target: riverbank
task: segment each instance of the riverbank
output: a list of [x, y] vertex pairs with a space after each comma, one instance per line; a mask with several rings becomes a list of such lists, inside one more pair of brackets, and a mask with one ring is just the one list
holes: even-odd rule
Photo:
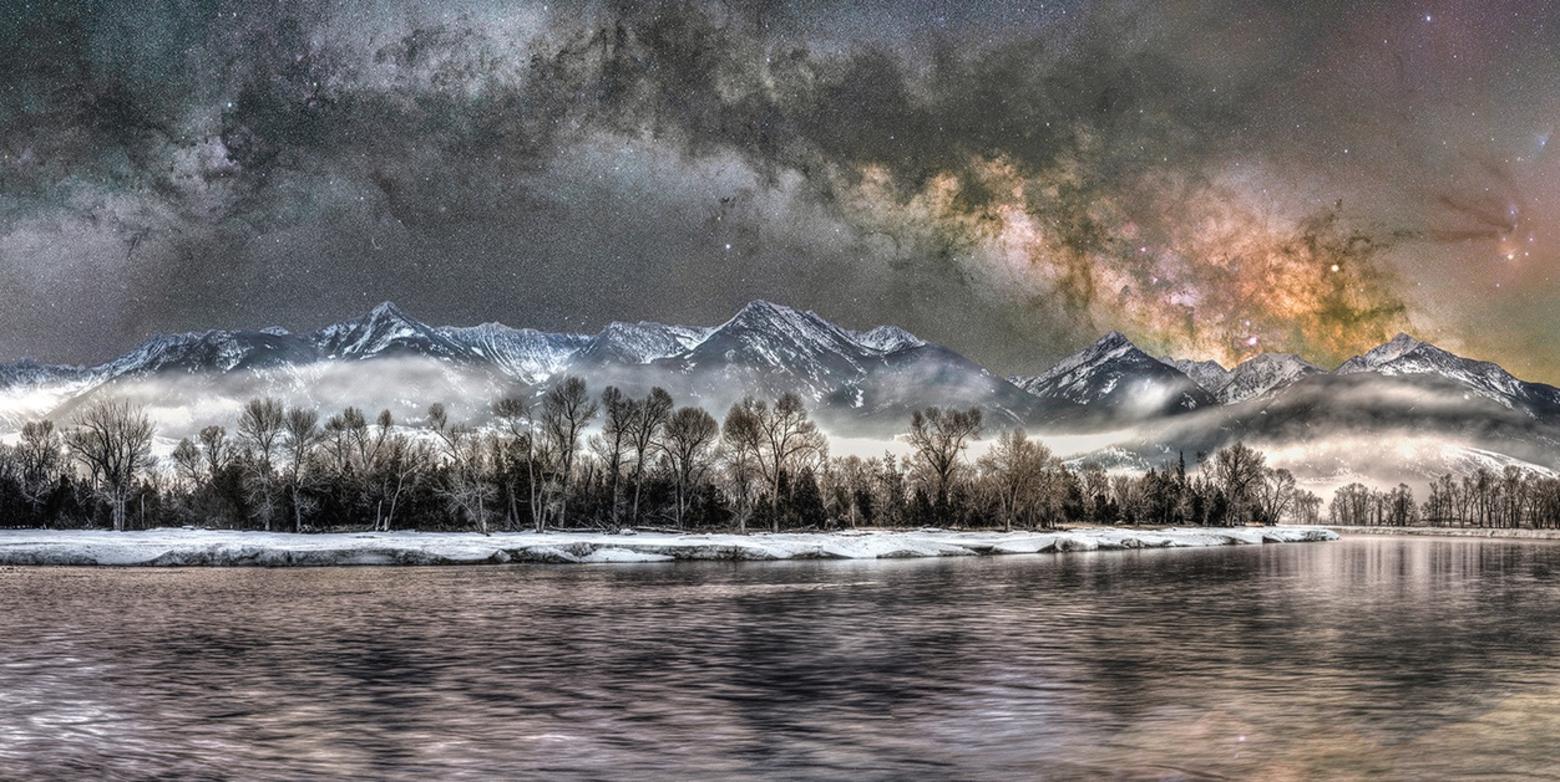
[[1324, 528], [1345, 535], [1359, 535], [1422, 536], [1472, 538], [1498, 538], [1540, 540], [1560, 540], [1560, 530], [1550, 529], [1492, 528], [1457, 527], [1391, 527], [1369, 526], [1328, 526]]
[[562, 532], [552, 533], [428, 533], [411, 531], [313, 534], [177, 529], [118, 532], [98, 530], [0, 530], [0, 565], [157, 566], [292, 566], [662, 562], [678, 560], [714, 560], [857, 559], [1024, 554], [1075, 551], [1334, 541], [1339, 535], [1320, 527], [1268, 527], [1264, 528], [1215, 528], [1141, 529], [1085, 528], [1040, 532], [957, 532], [931, 529], [912, 531], [844, 531], [831, 533], [711, 534]]

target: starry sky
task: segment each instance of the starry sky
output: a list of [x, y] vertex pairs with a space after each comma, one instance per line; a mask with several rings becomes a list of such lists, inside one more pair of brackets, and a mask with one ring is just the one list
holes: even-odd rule
[[612, 319], [715, 324], [753, 297], [805, 307], [852, 328], [894, 322], [1004, 372], [1032, 372], [1114, 328], [1155, 351], [1231, 363], [1261, 350], [1296, 352], [1329, 366], [1405, 330], [1539, 381], [1560, 382], [1560, 163], [1547, 147], [1560, 119], [1560, 3], [1506, 0], [1293, 3], [1256, 0], [595, 2], [503, 3], [481, 0], [13, 2], [0, 21], [0, 359], [99, 361], [158, 331], [279, 325], [301, 330], [355, 315], [385, 298], [432, 323], [482, 323], [593, 331]]

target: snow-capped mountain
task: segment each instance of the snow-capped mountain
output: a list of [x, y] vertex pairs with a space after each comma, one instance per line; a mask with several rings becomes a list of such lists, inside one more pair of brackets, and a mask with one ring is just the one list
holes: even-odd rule
[[1295, 354], [1263, 353], [1241, 362], [1232, 369], [1227, 369], [1216, 361], [1167, 358], [1161, 359], [1163, 363], [1180, 371], [1213, 397], [1217, 404], [1235, 404], [1276, 392], [1311, 375], [1326, 372]]
[[1453, 384], [1477, 396], [1494, 401], [1508, 408], [1543, 416], [1560, 414], [1560, 389], [1544, 384], [1521, 381], [1495, 363], [1465, 358], [1405, 334], [1399, 334], [1390, 340], [1346, 361], [1330, 373], [1294, 354], [1264, 353], [1247, 360], [1229, 371], [1215, 362], [1165, 358], [1163, 363], [1185, 374], [1200, 386], [1214, 395], [1218, 404], [1235, 404], [1271, 396], [1310, 378], [1320, 376], [1374, 375]]
[[1129, 470], [1132, 464], [1166, 467], [1176, 455], [1206, 454], [1240, 439], [1264, 449], [1273, 463], [1290, 469], [1306, 484], [1326, 492], [1339, 483], [1357, 479], [1383, 486], [1481, 467], [1512, 465], [1544, 474], [1560, 468], [1560, 392], [1551, 386], [1519, 380], [1494, 363], [1467, 359], [1406, 335], [1400, 335], [1329, 372], [1290, 354], [1262, 354], [1237, 366], [1219, 392], [1217, 405], [1146, 422], [1100, 450], [1079, 458], [1104, 458]]
[[883, 325], [866, 331], [848, 332], [859, 344], [886, 353], [923, 346], [928, 343], [896, 325]]
[[694, 347], [708, 337], [712, 329], [669, 325], [643, 321], [635, 323], [612, 322], [595, 336], [588, 339], [572, 357], [575, 363], [608, 364], [645, 364], [655, 360], [677, 355]]
[[11, 429], [24, 419], [69, 411], [96, 393], [138, 393], [168, 414], [192, 417], [197, 406], [220, 408], [254, 395], [285, 395], [292, 403], [327, 407], [347, 403], [390, 406], [399, 417], [416, 415], [434, 400], [454, 405], [464, 398], [471, 414], [480, 415], [494, 396], [530, 387], [533, 393], [564, 373], [584, 375], [594, 388], [612, 384], [638, 395], [659, 384], [681, 399], [717, 410], [748, 393], [770, 398], [788, 390], [802, 393], [821, 417], [845, 425], [863, 421], [898, 424], [912, 409], [930, 404], [986, 407], [994, 421], [1016, 423], [1038, 420], [1044, 404], [964, 357], [890, 325], [857, 332], [839, 327], [815, 313], [755, 300], [718, 327], [613, 322], [596, 334], [556, 333], [490, 323], [474, 326], [429, 326], [387, 301], [361, 316], [298, 335], [279, 328], [156, 335], [125, 355], [94, 367], [53, 366], [27, 362], [0, 367], [0, 427]]
[[864, 360], [877, 357], [882, 352], [860, 343], [847, 331], [808, 311], [802, 311], [764, 301], [755, 301], [746, 305], [731, 319], [711, 331], [705, 338], [685, 352], [665, 359], [664, 363], [682, 372], [718, 370], [733, 382], [753, 381], [778, 375], [790, 384], [799, 385], [814, 399], [821, 399], [834, 389], [836, 379], [861, 374]]
[[1241, 363], [1229, 372], [1228, 380], [1217, 390], [1217, 399], [1222, 404], [1234, 404], [1266, 395], [1294, 384], [1311, 375], [1326, 371], [1293, 354], [1263, 353]]
[[1334, 373], [1340, 375], [1371, 373], [1387, 376], [1428, 377], [1449, 381], [1509, 408], [1523, 410], [1537, 416], [1560, 415], [1560, 389], [1544, 384], [1526, 382], [1516, 378], [1497, 364], [1464, 358], [1405, 334], [1399, 334], [1390, 341], [1345, 362]]
[[1185, 374], [1207, 392], [1215, 394], [1229, 382], [1231, 376], [1230, 371], [1218, 362], [1211, 360], [1198, 361], [1194, 360], [1165, 358], [1163, 362]]
[[1013, 382], [1025, 391], [1042, 399], [1064, 400], [1093, 408], [1127, 413], [1135, 418], [1196, 409], [1213, 404], [1213, 397], [1185, 374], [1142, 351], [1120, 332], [1111, 332], [1089, 347], [1065, 359], [1038, 376], [1013, 378]]
[[79, 378], [86, 370], [82, 367], [73, 365], [51, 364], [41, 364], [28, 358], [14, 363], [0, 366], [0, 390], [18, 386], [30, 386], [68, 381]]
[[639, 373], [616, 373], [617, 383], [629, 387], [655, 383], [717, 409], [748, 393], [768, 398], [786, 391], [797, 392], [820, 410], [820, 417], [844, 428], [867, 422], [885, 426], [902, 425], [912, 409], [929, 405], [981, 406], [1000, 425], [1033, 421], [1042, 416], [1043, 404], [967, 358], [891, 326], [856, 333], [835, 325], [817, 314], [764, 301], [748, 303], [728, 321], [705, 332], [699, 341], [683, 352], [648, 362]]
[[24, 360], [8, 365], [0, 365], [0, 441], [4, 440], [6, 434], [17, 432], [26, 421], [46, 418], [64, 402], [88, 389], [91, 381], [90, 370], [81, 366], [52, 364], [41, 364], [31, 360]]
[[843, 433], [882, 435], [902, 431], [911, 410], [930, 405], [982, 408], [992, 430], [1016, 424], [1071, 433], [1130, 425], [1154, 431], [1139, 437], [1144, 458], [1212, 449], [1233, 436], [1285, 441], [1343, 425], [1361, 433], [1382, 427], [1457, 433], [1479, 448], [1506, 441], [1529, 461], [1560, 434], [1549, 434], [1560, 419], [1560, 390], [1521, 381], [1492, 363], [1468, 360], [1403, 335], [1327, 372], [1291, 354], [1264, 354], [1227, 371], [1217, 363], [1155, 359], [1114, 332], [1036, 376], [1004, 379], [958, 353], [893, 326], [851, 331], [808, 311], [756, 300], [716, 327], [614, 322], [595, 334], [557, 333], [490, 323], [470, 327], [428, 326], [388, 302], [363, 315], [304, 334], [278, 329], [196, 332], [154, 336], [124, 355], [90, 368], [23, 362], [0, 366], [0, 435], [41, 416], [65, 420], [78, 405], [100, 393], [139, 395], [173, 430], [229, 413], [250, 396], [271, 395], [324, 409], [347, 404], [391, 408], [399, 419], [417, 418], [435, 400], [479, 419], [498, 395], [537, 394], [563, 373], [583, 375], [594, 390], [610, 384], [636, 396], [661, 385], [680, 401], [720, 411], [747, 393], [767, 399], [789, 390], [802, 394], [818, 418]]
[[439, 335], [462, 348], [474, 360], [492, 362], [506, 375], [528, 382], [541, 381], [561, 371], [567, 364], [570, 357], [591, 341], [590, 335], [545, 332], [529, 328], [514, 328], [494, 322], [466, 327], [440, 327], [436, 330]]
[[384, 301], [363, 317], [328, 326], [315, 333], [313, 341], [325, 357], [333, 359], [359, 359], [397, 355], [415, 355], [446, 359], [467, 358], [472, 354], [467, 345], [454, 341], [438, 330], [408, 316], [392, 303]]
[[1371, 349], [1361, 356], [1352, 357], [1337, 368], [1337, 374], [1347, 374], [1366, 371], [1374, 371], [1386, 365], [1425, 344], [1405, 333], [1399, 333], [1389, 341]]
[[176, 372], [192, 373], [213, 372], [225, 373], [239, 370], [303, 364], [319, 360], [323, 354], [315, 340], [276, 329], [258, 331], [212, 331], [155, 335], [126, 354], [88, 371], [95, 380], [103, 382], [126, 376]]

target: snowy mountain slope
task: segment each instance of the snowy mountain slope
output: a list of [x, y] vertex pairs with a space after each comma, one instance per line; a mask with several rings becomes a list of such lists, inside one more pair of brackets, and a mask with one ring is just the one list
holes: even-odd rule
[[988, 434], [1015, 423], [1057, 432], [1104, 432], [1130, 425], [1145, 455], [1210, 450], [1241, 436], [1277, 443], [1299, 442], [1341, 426], [1356, 430], [1452, 436], [1480, 448], [1538, 464], [1546, 448], [1560, 448], [1560, 393], [1550, 386], [1520, 381], [1494, 364], [1464, 359], [1412, 338], [1399, 337], [1327, 373], [1291, 354], [1261, 355], [1227, 371], [1214, 362], [1161, 362], [1115, 332], [1033, 377], [1004, 379], [958, 353], [891, 326], [854, 332], [810, 312], [756, 300], [716, 327], [686, 327], [645, 322], [609, 324], [597, 334], [553, 333], [492, 323], [468, 327], [429, 327], [388, 302], [365, 315], [300, 335], [277, 329], [157, 335], [109, 362], [86, 368], [23, 362], [0, 366], [0, 434], [16, 431], [22, 421], [45, 417], [61, 419], [99, 394], [128, 394], [153, 406], [162, 420], [190, 425], [231, 414], [244, 399], [265, 394], [328, 410], [347, 404], [390, 407], [400, 419], [416, 418], [435, 400], [480, 418], [499, 394], [536, 394], [562, 373], [582, 374], [595, 391], [611, 383], [636, 396], [662, 385], [681, 403], [699, 403], [717, 413], [746, 394], [769, 398], [790, 390], [803, 395], [818, 418], [838, 431], [873, 437], [902, 431], [911, 411], [929, 405], [979, 407], [987, 414]]
[[90, 371], [99, 383], [126, 376], [173, 372], [194, 373], [215, 371], [220, 372], [304, 364], [320, 360], [322, 355], [314, 341], [308, 338], [277, 331], [212, 331], [207, 332], [156, 335], [126, 354]]
[[1461, 474], [1478, 466], [1498, 470], [1509, 464], [1543, 474], [1560, 471], [1560, 417], [1539, 418], [1471, 392], [1458, 382], [1434, 375], [1383, 375], [1367, 372], [1344, 374], [1310, 373], [1288, 386], [1238, 404], [1213, 406], [1182, 415], [1162, 417], [1116, 433], [1101, 447], [1078, 458], [1082, 462], [1100, 461], [1116, 468], [1131, 470], [1172, 467], [1178, 454], [1184, 454], [1189, 465], [1220, 448], [1241, 440], [1263, 451], [1270, 465], [1290, 469], [1304, 486], [1325, 496], [1338, 487], [1353, 480], [1384, 488], [1406, 481], [1420, 492], [1426, 480], [1445, 473]]
[[[1078, 458], [1128, 469], [1167, 465], [1181, 452], [1190, 460], [1242, 439], [1272, 454], [1274, 464], [1291, 468], [1304, 483], [1322, 490], [1356, 479], [1385, 485], [1478, 466], [1514, 464], [1525, 469], [1560, 470], [1560, 408], [1554, 387], [1518, 380], [1493, 363], [1464, 359], [1427, 343], [1402, 335], [1329, 372], [1290, 354], [1268, 354], [1255, 357], [1230, 370], [1214, 404], [1145, 419], [1112, 434], [1107, 446]], [[1052, 393], [1071, 391], [1093, 402], [1099, 388], [1131, 382], [1120, 366], [1131, 353], [1123, 339], [1110, 338], [1068, 359], [1049, 372], [1025, 382], [1026, 388]], [[1197, 372], [1196, 362], [1166, 362]]]
[[1092, 345], [1063, 360], [1041, 375], [1013, 379], [1017, 386], [1043, 400], [1060, 400], [1138, 418], [1197, 409], [1213, 404], [1213, 397], [1185, 374], [1142, 351], [1119, 332], [1111, 332]]
[[880, 352], [859, 344], [850, 333], [811, 312], [802, 311], [764, 301], [754, 301], [743, 307], [733, 318], [711, 330], [704, 339], [683, 352], [651, 362], [659, 371], [692, 379], [701, 398], [728, 388], [742, 388], [768, 397], [791, 390], [816, 403], [865, 373], [867, 364], [880, 359]]
[[494, 322], [468, 327], [441, 326], [435, 330], [440, 336], [461, 347], [470, 360], [491, 362], [507, 375], [526, 382], [539, 382], [563, 370], [572, 355], [591, 342], [591, 337], [582, 334], [545, 332], [527, 328], [514, 328]]
[[709, 336], [712, 329], [678, 326], [642, 321], [636, 323], [612, 322], [601, 331], [584, 342], [571, 359], [571, 363], [581, 366], [606, 363], [645, 364], [658, 359], [675, 356], [693, 348]]
[[1392, 339], [1371, 349], [1361, 356], [1356, 356], [1346, 361], [1335, 370], [1337, 374], [1348, 374], [1375, 370], [1426, 344], [1404, 333], [1399, 333]]
[[8, 365], [0, 365], [0, 440], [4, 439], [4, 434], [18, 432], [25, 421], [45, 418], [62, 403], [88, 389], [93, 381], [89, 368], [77, 366], [40, 364], [29, 359]]
[[[1319, 374], [1348, 375], [1371, 374], [1382, 376], [1418, 376], [1444, 379], [1511, 409], [1523, 410], [1534, 416], [1560, 415], [1560, 389], [1543, 384], [1521, 381], [1495, 363], [1464, 358], [1405, 334], [1399, 334], [1391, 340], [1345, 362], [1331, 373], [1293, 354], [1261, 354], [1227, 371], [1215, 362], [1165, 358], [1163, 362], [1177, 369], [1214, 394], [1219, 404], [1236, 404], [1272, 395], [1308, 377]], [[1064, 368], [1065, 361], [1048, 375]]]
[[885, 325], [868, 330], [848, 332], [860, 345], [884, 353], [890, 353], [902, 350], [924, 346], [929, 344], [899, 326]]
[[1260, 397], [1289, 386], [1311, 375], [1323, 373], [1323, 370], [1293, 354], [1264, 353], [1243, 362], [1230, 371], [1227, 382], [1217, 390], [1217, 399], [1222, 404], [1233, 404]]
[[123, 355], [95, 367], [30, 367], [28, 362], [0, 367], [0, 403], [0, 426], [10, 429], [18, 428], [23, 420], [61, 416], [101, 388], [117, 387], [138, 379], [180, 377], [188, 384], [192, 379], [238, 372], [263, 377], [268, 388], [295, 385], [297, 368], [309, 366], [323, 358], [311, 340], [276, 329], [260, 331], [211, 331], [155, 335]]
[[86, 369], [81, 366], [57, 364], [42, 364], [29, 359], [24, 359], [12, 364], [0, 365], [0, 389], [24, 386], [35, 386], [48, 383], [66, 382], [80, 378], [86, 373]]
[[492, 398], [524, 389], [537, 394], [552, 379], [566, 373], [584, 375], [594, 389], [613, 383], [636, 395], [662, 385], [682, 401], [702, 403], [716, 410], [748, 393], [769, 398], [790, 390], [804, 395], [819, 417], [846, 427], [864, 421], [883, 429], [900, 427], [911, 410], [931, 404], [981, 406], [1003, 425], [1041, 420], [1039, 401], [959, 354], [891, 326], [858, 332], [844, 329], [814, 313], [756, 300], [717, 327], [687, 327], [646, 322], [609, 324], [597, 334], [553, 333], [489, 323], [470, 327], [429, 327], [388, 301], [364, 315], [300, 335], [277, 329], [157, 335], [128, 353], [93, 368], [49, 367], [28, 361], [0, 368], [0, 426], [13, 431], [27, 418], [66, 416], [100, 393], [132, 396], [153, 407], [162, 420], [193, 426], [196, 412], [235, 409], [246, 398], [267, 395], [326, 410], [346, 403], [390, 407], [399, 418], [418, 415], [434, 400], [483, 416]]
[[1293, 454], [1317, 452], [1327, 446], [1331, 458], [1362, 474], [1414, 474], [1428, 468], [1411, 462], [1411, 456], [1392, 450], [1401, 441], [1442, 441], [1466, 449], [1495, 453], [1525, 463], [1560, 469], [1560, 416], [1538, 417], [1470, 392], [1460, 383], [1434, 375], [1400, 375], [1311, 373], [1289, 386], [1239, 404], [1221, 405], [1144, 423], [1113, 445], [1137, 452], [1146, 460], [1162, 459], [1165, 453], [1205, 454], [1239, 440], [1273, 451]]
[[445, 359], [467, 359], [476, 357], [470, 347], [454, 340], [439, 331], [408, 316], [391, 302], [384, 302], [362, 317], [324, 327], [313, 335], [313, 341], [324, 356], [333, 359], [362, 359], [395, 355], [415, 355]]
[[1545, 384], [1525, 382], [1516, 378], [1497, 364], [1464, 358], [1405, 334], [1398, 334], [1394, 339], [1346, 362], [1334, 372], [1339, 375], [1370, 373], [1388, 376], [1430, 376], [1445, 379], [1508, 408], [1524, 411], [1533, 416], [1546, 417], [1560, 414], [1560, 389]]
[[[862, 360], [877, 354], [858, 343], [850, 333], [815, 314], [763, 301], [755, 301], [746, 305], [731, 319], [712, 330], [706, 338], [682, 354], [666, 359], [685, 371], [695, 368], [725, 367], [730, 370], [765, 371], [782, 374], [813, 383], [816, 391], [827, 391], [822, 387], [832, 375], [859, 373]], [[819, 399], [823, 393], [813, 393]]]
[[1164, 358], [1163, 362], [1186, 375], [1206, 391], [1215, 395], [1230, 379], [1230, 371], [1217, 362], [1212, 360], [1199, 361], [1186, 359], [1178, 359]]
[[771, 398], [786, 391], [796, 392], [809, 402], [819, 417], [841, 430], [893, 432], [902, 427], [911, 410], [933, 404], [982, 407], [992, 421], [1004, 425], [1036, 421], [1041, 404], [1006, 381], [952, 350], [926, 342], [892, 326], [857, 333], [840, 327], [813, 313], [759, 300], [746, 305], [732, 319], [708, 331], [698, 343], [682, 353], [650, 361], [637, 372], [605, 375], [626, 390], [639, 390], [652, 383], [717, 410], [748, 394]]

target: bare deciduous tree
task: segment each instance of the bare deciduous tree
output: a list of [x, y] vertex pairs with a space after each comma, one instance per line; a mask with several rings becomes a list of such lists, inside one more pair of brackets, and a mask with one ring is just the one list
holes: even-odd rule
[[755, 508], [757, 487], [764, 474], [762, 453], [764, 437], [756, 410], [757, 402], [750, 397], [731, 406], [723, 422], [721, 435], [727, 484], [735, 504], [734, 513], [740, 531], [746, 532], [748, 520], [752, 517]]
[[992, 448], [979, 460], [980, 467], [990, 478], [998, 497], [1005, 530], [1011, 530], [1014, 519], [1030, 515], [1039, 507], [1045, 485], [1046, 472], [1052, 457], [1048, 448], [1031, 438], [1020, 428], [1015, 427], [1002, 433]]
[[1262, 523], [1271, 525], [1280, 523], [1284, 517], [1290, 513], [1294, 504], [1296, 488], [1295, 478], [1289, 470], [1281, 468], [1264, 469], [1262, 480], [1256, 485], [1257, 501]]
[[323, 436], [318, 424], [319, 417], [316, 411], [300, 408], [288, 409], [283, 432], [284, 445], [288, 458], [288, 471], [286, 477], [286, 484], [291, 496], [294, 518], [294, 531], [304, 531], [303, 516], [307, 501], [304, 490], [310, 467], [309, 463], [313, 450]]
[[474, 523], [482, 534], [489, 535], [487, 504], [494, 490], [485, 475], [488, 450], [484, 446], [483, 438], [471, 427], [451, 424], [444, 406], [436, 403], [429, 408], [427, 419], [430, 427], [442, 443], [446, 462], [446, 478], [441, 490], [451, 507]]
[[227, 468], [230, 458], [230, 448], [226, 439], [227, 433], [225, 427], [213, 425], [202, 428], [199, 433], [199, 439], [201, 452], [210, 480], [215, 481], [220, 473]]
[[172, 453], [172, 458], [179, 480], [184, 484], [191, 487], [198, 485], [205, 471], [205, 465], [199, 448], [187, 437], [181, 439]]
[[637, 416], [633, 420], [629, 435], [635, 458], [632, 476], [634, 491], [631, 515], [633, 523], [639, 523], [643, 484], [649, 467], [648, 461], [663, 427], [674, 406], [673, 400], [664, 389], [655, 386], [638, 406]]
[[[507, 438], [503, 446], [511, 459], [523, 462], [526, 470], [528, 499], [528, 508], [535, 530], [541, 533], [545, 528], [545, 507], [543, 487], [545, 458], [539, 452], [537, 424], [530, 405], [526, 400], [518, 397], [504, 397], [495, 402], [495, 414], [505, 425]], [[513, 508], [515, 491], [511, 471], [506, 473], [506, 489], [510, 497], [511, 515], [517, 515]]]
[[615, 527], [618, 522], [621, 506], [620, 484], [624, 459], [633, 444], [637, 423], [643, 412], [644, 404], [627, 396], [614, 386], [608, 386], [601, 395], [601, 405], [604, 415], [601, 437], [601, 449], [604, 466], [607, 471], [609, 506], [609, 523]]
[[60, 474], [66, 464], [63, 445], [51, 420], [24, 422], [19, 440], [13, 452], [17, 461], [18, 475], [18, 484], [24, 499], [31, 505], [35, 514], [39, 514], [48, 495], [58, 483]]
[[1265, 460], [1262, 454], [1239, 441], [1215, 452], [1213, 458], [1214, 481], [1223, 492], [1229, 504], [1230, 516], [1238, 523], [1246, 523], [1257, 509], [1257, 492], [1262, 481]]
[[[402, 495], [420, 483], [433, 458], [426, 444], [412, 440], [403, 434], [387, 433], [375, 462], [376, 484], [378, 491], [376, 506], [376, 528], [386, 532], [392, 528]], [[382, 428], [389, 429], [389, 423]]]
[[282, 430], [285, 424], [285, 411], [281, 402], [270, 398], [249, 400], [241, 413], [236, 428], [249, 454], [245, 461], [247, 470], [247, 490], [252, 508], [266, 531], [270, 531], [276, 511], [275, 470], [276, 456]]
[[908, 440], [917, 458], [933, 477], [936, 508], [939, 513], [946, 513], [948, 506], [948, 494], [954, 475], [960, 464], [960, 458], [968, 443], [979, 438], [982, 420], [981, 411], [977, 408], [961, 411], [931, 407], [913, 412]]
[[126, 510], [136, 477], [149, 458], [154, 429], [142, 407], [121, 399], [104, 399], [89, 404], [78, 416], [74, 427], [65, 440], [70, 453], [87, 469], [90, 484], [98, 495], [110, 505], [113, 527], [118, 532], [125, 528]]
[[779, 517], [780, 486], [783, 473], [799, 469], [806, 460], [824, 458], [827, 453], [827, 441], [811, 419], [800, 396], [791, 391], [781, 395], [772, 409], [762, 401], [750, 402], [744, 400], [745, 405], [754, 418], [759, 432], [764, 476], [770, 487], [769, 498], [772, 531], [779, 531]]
[[694, 481], [701, 479], [709, 464], [709, 454], [718, 439], [719, 427], [714, 418], [701, 408], [684, 406], [673, 413], [666, 424], [663, 448], [671, 463], [676, 485], [675, 516], [677, 527], [681, 530], [688, 505], [689, 490]]
[[543, 399], [542, 421], [544, 430], [552, 444], [558, 464], [559, 508], [559, 525], [567, 524], [567, 512], [571, 483], [582, 432], [598, 413], [599, 405], [589, 396], [585, 381], [580, 377], [568, 376], [555, 383]]

